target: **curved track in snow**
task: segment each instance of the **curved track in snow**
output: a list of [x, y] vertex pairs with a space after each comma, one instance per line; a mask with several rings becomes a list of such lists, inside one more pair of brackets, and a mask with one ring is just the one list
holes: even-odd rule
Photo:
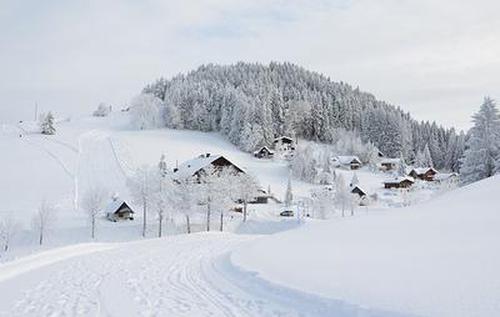
[[[230, 252], [257, 237], [222, 233], [187, 235], [115, 245], [88, 245], [69, 247], [14, 262], [9, 266], [0, 266], [0, 293], [7, 295], [0, 298], [0, 316], [73, 316], [77, 315], [108, 316], [396, 316], [388, 314], [378, 314], [336, 301], [322, 299], [295, 291], [274, 286], [232, 266], [230, 260]], [[17, 264], [21, 271], [15, 272]], [[55, 254], [55, 259], [48, 261]]]

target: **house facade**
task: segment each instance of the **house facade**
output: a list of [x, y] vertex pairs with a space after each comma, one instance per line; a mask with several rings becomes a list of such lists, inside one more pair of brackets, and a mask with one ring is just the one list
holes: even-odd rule
[[431, 167], [427, 168], [416, 168], [412, 169], [408, 176], [410, 176], [416, 179], [418, 179], [426, 181], [434, 181], [434, 177], [438, 174], [438, 171]]
[[384, 188], [389, 189], [403, 189], [410, 188], [414, 183], [414, 179], [411, 177], [401, 177], [393, 180], [389, 180], [384, 182]]

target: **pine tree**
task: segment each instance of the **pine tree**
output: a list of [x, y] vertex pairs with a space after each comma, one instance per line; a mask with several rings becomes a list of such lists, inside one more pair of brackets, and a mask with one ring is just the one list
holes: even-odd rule
[[479, 111], [473, 115], [473, 121], [474, 125], [470, 131], [470, 136], [467, 142], [467, 149], [464, 154], [460, 171], [462, 184], [468, 184], [494, 175], [495, 169], [495, 162], [500, 154], [500, 116], [496, 107], [495, 103], [492, 99], [487, 97], [484, 101]]
[[41, 133], [47, 135], [54, 135], [56, 131], [55, 127], [54, 126], [54, 118], [51, 112], [48, 112], [46, 115], [41, 117], [40, 125]]

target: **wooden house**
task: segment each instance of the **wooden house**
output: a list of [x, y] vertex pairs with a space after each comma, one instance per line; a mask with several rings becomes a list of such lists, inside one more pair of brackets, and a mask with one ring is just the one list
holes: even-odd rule
[[398, 158], [384, 158], [386, 159], [382, 159], [380, 163], [381, 169], [384, 171], [390, 171], [398, 169], [401, 163], [401, 160]]
[[178, 179], [199, 178], [205, 170], [209, 167], [214, 167], [217, 171], [225, 167], [232, 167], [235, 173], [244, 173], [243, 169], [239, 167], [228, 159], [221, 155], [213, 155], [209, 153], [205, 153], [191, 160], [189, 160], [183, 163], [178, 167], [174, 169], [174, 179]]
[[276, 138], [275, 138], [273, 142], [274, 149], [280, 151], [294, 151], [295, 149], [295, 144], [294, 140], [290, 137], [285, 136], [281, 136]]
[[132, 209], [125, 201], [117, 197], [113, 197], [111, 202], [108, 205], [105, 210], [105, 214], [107, 219], [114, 222], [125, 220], [133, 220], [134, 211]]
[[415, 182], [413, 178], [408, 176], [406, 177], [400, 177], [393, 180], [389, 180], [384, 182], [384, 187], [387, 189], [397, 188], [395, 189], [407, 188], [411, 187], [414, 183]]
[[261, 159], [264, 158], [272, 158], [274, 155], [274, 151], [270, 150], [267, 146], [263, 146], [258, 150], [254, 152], [254, 156]]
[[355, 170], [359, 169], [362, 165], [362, 163], [360, 159], [356, 156], [337, 156], [333, 158], [333, 165], [336, 167], [342, 167], [347, 168], [351, 170]]
[[426, 181], [433, 181], [436, 174], [438, 174], [438, 171], [431, 167], [427, 167], [429, 168], [416, 168], [412, 169], [408, 176], [410, 176], [416, 179], [418, 179]]
[[267, 204], [268, 202], [272, 197], [271, 195], [267, 193], [267, 191], [263, 189], [259, 189], [258, 191], [258, 195], [251, 201], [248, 202], [251, 204]]

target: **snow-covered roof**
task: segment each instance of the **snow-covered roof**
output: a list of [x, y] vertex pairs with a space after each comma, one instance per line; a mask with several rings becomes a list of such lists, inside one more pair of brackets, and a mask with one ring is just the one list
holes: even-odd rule
[[404, 176], [402, 177], [398, 177], [394, 179], [388, 180], [387, 180], [383, 183], [390, 184], [398, 184], [404, 181], [409, 181], [413, 183], [415, 182], [415, 179], [412, 177], [408, 176]]
[[356, 185], [352, 187], [351, 192], [355, 191], [356, 188], [360, 191], [366, 195], [367, 193], [367, 191], [366, 191], [361, 187], [358, 185]]
[[266, 146], [262, 146], [262, 147], [255, 151], [254, 150], [254, 154], [257, 154], [263, 150], [267, 150], [269, 154], [270, 153], [274, 153], [274, 151], [273, 151]]
[[381, 164], [398, 164], [402, 161], [398, 158], [383, 158], [385, 159], [381, 160]]
[[356, 156], [337, 156], [333, 159], [343, 165], [350, 165], [353, 161], [359, 164], [361, 164], [361, 163], [360, 159]]
[[436, 174], [437, 172], [438, 171], [431, 167], [427, 167], [425, 168], [414, 168], [413, 167], [412, 172], [414, 171], [417, 175], [422, 175], [428, 172], [429, 171], [434, 171]]
[[274, 140], [274, 142], [278, 142], [284, 139], [291, 141], [292, 141], [294, 140], [290, 137], [286, 136], [279, 136], [281, 137], [276, 137]]
[[111, 214], [116, 212], [122, 205], [122, 204], [126, 202], [123, 199], [119, 198], [113, 198], [111, 202], [106, 206], [105, 210], [104, 210], [106, 214]]
[[223, 155], [214, 155], [207, 153], [208, 154], [203, 154], [193, 159], [186, 161], [180, 165], [174, 173], [176, 178], [187, 178], [193, 176], [197, 172], [211, 164]]

